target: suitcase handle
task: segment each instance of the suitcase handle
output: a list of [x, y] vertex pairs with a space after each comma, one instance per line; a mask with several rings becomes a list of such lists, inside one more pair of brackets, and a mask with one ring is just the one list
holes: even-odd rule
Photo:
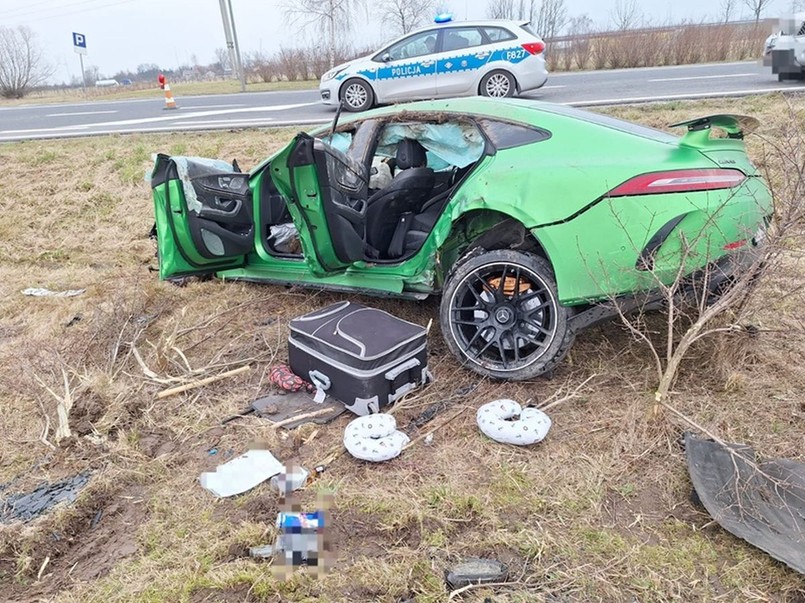
[[385, 378], [390, 381], [394, 381], [403, 373], [420, 366], [420, 361], [416, 358], [411, 358], [406, 362], [392, 369], [385, 374]]
[[313, 401], [318, 404], [322, 404], [326, 397], [326, 392], [331, 386], [331, 381], [329, 377], [320, 372], [312, 369], [309, 373], [310, 380], [316, 386], [316, 393]]

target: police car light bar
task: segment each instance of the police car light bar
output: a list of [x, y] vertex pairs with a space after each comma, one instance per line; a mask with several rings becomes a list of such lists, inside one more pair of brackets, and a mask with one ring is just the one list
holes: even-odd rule
[[448, 13], [441, 13], [435, 17], [434, 21], [438, 24], [451, 22], [452, 20], [452, 14]]

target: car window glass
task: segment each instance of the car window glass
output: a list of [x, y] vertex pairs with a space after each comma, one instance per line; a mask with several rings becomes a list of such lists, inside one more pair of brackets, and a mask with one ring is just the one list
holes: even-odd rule
[[435, 51], [437, 35], [437, 31], [430, 31], [417, 34], [399, 42], [388, 49], [384, 54], [388, 54], [391, 60], [399, 60], [421, 56], [433, 53]]
[[446, 52], [483, 45], [483, 38], [480, 30], [474, 27], [466, 27], [464, 28], [452, 28], [444, 30], [444, 40], [442, 50]]
[[500, 27], [485, 27], [484, 31], [490, 41], [494, 43], [504, 41], [515, 39], [516, 36], [508, 30]]
[[535, 127], [490, 119], [480, 119], [479, 123], [497, 150], [501, 150], [538, 142], [551, 137], [550, 133], [544, 130]]

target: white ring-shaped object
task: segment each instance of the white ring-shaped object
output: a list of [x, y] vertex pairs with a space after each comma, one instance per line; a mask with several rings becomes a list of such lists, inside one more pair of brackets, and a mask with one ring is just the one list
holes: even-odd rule
[[403, 448], [410, 440], [406, 434], [396, 429], [396, 419], [390, 414], [372, 414], [365, 416], [359, 417], [350, 422], [344, 432], [344, 444], [347, 450], [353, 457], [363, 460], [374, 462], [384, 462], [399, 456]]
[[[524, 446], [534, 444], [544, 439], [551, 427], [551, 420], [548, 415], [536, 408], [522, 408], [517, 402], [507, 399], [501, 399], [486, 404], [480, 407], [476, 414], [477, 423], [481, 431], [486, 435], [497, 442]], [[508, 420], [519, 415], [519, 420]]]

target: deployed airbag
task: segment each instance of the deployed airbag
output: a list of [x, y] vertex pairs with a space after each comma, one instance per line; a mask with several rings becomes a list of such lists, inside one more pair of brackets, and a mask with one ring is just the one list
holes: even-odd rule
[[699, 439], [691, 433], [685, 433], [685, 445], [689, 473], [697, 495], [708, 512], [724, 529], [755, 546], [801, 573], [805, 573], [805, 463], [784, 459], [757, 460], [753, 448], [737, 444], [723, 445], [713, 441]]
[[484, 152], [485, 141], [476, 127], [470, 123], [418, 124], [391, 124], [386, 126], [380, 139], [377, 154], [391, 157], [396, 155], [396, 149], [399, 142], [404, 139], [412, 139], [418, 141], [428, 152], [428, 166], [436, 171], [451, 166], [464, 168], [478, 161]]

